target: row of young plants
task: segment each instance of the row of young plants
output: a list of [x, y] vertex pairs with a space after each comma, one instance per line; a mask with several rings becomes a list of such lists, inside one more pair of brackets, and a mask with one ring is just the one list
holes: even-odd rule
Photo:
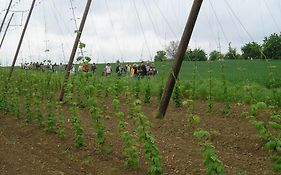
[[[89, 77], [84, 74], [77, 74], [71, 78], [66, 90], [66, 101], [71, 105], [72, 117], [72, 124], [75, 136], [75, 146], [80, 147], [85, 144], [84, 137], [84, 131], [82, 127], [79, 112], [80, 108], [88, 108], [91, 114], [93, 121], [93, 126], [96, 131], [97, 148], [102, 152], [111, 152], [106, 147], [106, 138], [105, 134], [106, 126], [103, 125], [103, 121], [107, 116], [107, 107], [105, 102], [106, 98], [111, 98], [116, 100], [125, 97], [128, 108], [128, 116], [134, 119], [137, 123], [145, 124], [147, 117], [140, 112], [138, 116], [136, 112], [142, 101], [150, 103], [153, 91], [148, 80], [136, 80], [130, 81], [122, 79], [113, 79]], [[43, 78], [39, 77], [39, 75], [27, 72], [15, 81], [7, 83], [6, 80], [1, 81], [0, 108], [5, 111], [13, 113], [20, 119], [24, 119], [28, 123], [38, 123], [46, 131], [56, 133], [62, 138], [64, 138], [64, 118], [61, 112], [61, 105], [56, 103], [55, 94], [59, 89], [59, 79], [50, 74]], [[120, 120], [120, 136], [126, 132], [126, 137], [121, 137], [123, 141], [127, 165], [131, 166], [128, 160], [132, 157], [129, 152], [125, 150], [125, 146], [138, 148], [138, 144], [133, 145], [133, 135], [129, 136], [130, 132], [126, 128], [124, 117], [120, 110], [115, 108], [116, 115]], [[209, 75], [207, 92], [208, 106], [208, 111], [211, 112], [214, 100], [216, 100], [214, 83], [216, 83], [212, 76], [212, 72], [210, 70]], [[152, 133], [143, 129], [145, 139], [136, 139], [136, 141], [140, 140], [148, 145], [142, 147], [149, 149], [147, 156], [148, 160], [158, 160], [158, 158], [151, 158], [150, 156], [157, 155], [157, 149], [153, 146], [148, 146], [155, 140], [146, 133]], [[198, 98], [200, 82], [198, 78], [196, 67], [193, 72], [192, 86], [189, 87], [188, 95], [194, 101]], [[175, 105], [182, 106], [182, 102], [186, 91], [181, 82], [178, 82], [173, 96]], [[226, 114], [230, 111], [230, 95], [228, 82], [226, 80], [222, 82], [223, 96], [227, 100], [226, 107]], [[254, 88], [249, 84], [246, 88], [245, 86], [247, 98], [250, 99], [250, 104], [256, 101]], [[150, 165], [151, 172], [160, 172], [157, 162], [151, 162]], [[157, 91], [158, 100], [163, 91], [163, 83], [161, 83]], [[116, 95], [120, 91], [126, 93]], [[209, 134], [201, 138], [206, 139]], [[25, 76], [31, 77], [28, 81]], [[191, 117], [191, 119], [196, 119], [196, 117]], [[273, 105], [275, 103], [273, 99], [272, 101]], [[127, 145], [126, 141], [131, 144]], [[147, 126], [148, 130], [151, 127]], [[141, 101], [136, 99], [142, 99]]]
[[[265, 63], [267, 67], [269, 74], [268, 83], [267, 81], [265, 86], [264, 83], [255, 81], [260, 76], [254, 77], [249, 75], [249, 71], [245, 71], [242, 65], [233, 65], [238, 72], [242, 77], [242, 81], [230, 81], [234, 78], [230, 78], [237, 72], [229, 73], [229, 64], [226, 62], [218, 62], [216, 67], [219, 70], [214, 70], [214, 66], [208, 63], [207, 70], [204, 72], [199, 72], [197, 62], [193, 63], [193, 71], [192, 71], [189, 78], [185, 77], [178, 83], [178, 87], [175, 88], [176, 93], [185, 98], [208, 100], [211, 109], [213, 102], [218, 101], [225, 103], [224, 111], [227, 115], [231, 111], [230, 106], [231, 103], [244, 103], [251, 104], [252, 101], [263, 101], [270, 105], [281, 106], [281, 90], [279, 85], [280, 83], [280, 76], [279, 76], [275, 66], [269, 62]], [[121, 78], [127, 80], [127, 82], [122, 82], [144, 97], [146, 92], [145, 88], [148, 82], [150, 82], [151, 96], [157, 97], [158, 101], [160, 100], [166, 79], [162, 74], [157, 77], [148, 79], [140, 79], [136, 85], [136, 79]], [[177, 107], [181, 106], [182, 100], [179, 98], [175, 97], [174, 104]], [[138, 86], [141, 89], [138, 91]], [[207, 72], [207, 77], [205, 72]]]
[[1, 87], [2, 88], [0, 95], [1, 101], [0, 110], [8, 113], [15, 114], [16, 118], [28, 124], [36, 124], [42, 128], [47, 132], [53, 133], [57, 133], [62, 140], [65, 136], [65, 130], [64, 125], [65, 121], [64, 116], [61, 110], [61, 106], [54, 100], [55, 94], [48, 90], [49, 86], [46, 82], [39, 78], [40, 77], [33, 76], [33, 79], [27, 79], [22, 77], [18, 80], [8, 82], [8, 80], [3, 76]]
[[[245, 81], [238, 83], [229, 82], [226, 76], [225, 64], [221, 63], [220, 71], [221, 75], [220, 79], [215, 78], [211, 65], [209, 68], [208, 79], [202, 80], [196, 64], [194, 64], [191, 79], [188, 81], [184, 80], [178, 81], [177, 85], [174, 91], [173, 99], [175, 107], [180, 107], [182, 102], [183, 97], [191, 99], [204, 99], [208, 101], [209, 105], [209, 111], [213, 110], [212, 109], [213, 102], [220, 101], [225, 103], [224, 111], [227, 113], [231, 112], [230, 103], [239, 102], [251, 104], [254, 101], [263, 101], [270, 105], [281, 106], [281, 89], [275, 86], [275, 85], [278, 80], [277, 75], [275, 72], [274, 66], [268, 66], [270, 71], [270, 83], [269, 88], [264, 87], [253, 82], [245, 76]], [[164, 87], [165, 79], [160, 76], [149, 79], [144, 78], [139, 80], [125, 77], [120, 78], [120, 83], [123, 87], [127, 86], [138, 96], [143, 99], [145, 103], [149, 103], [153, 98], [151, 97], [157, 97], [159, 103]], [[26, 77], [30, 77], [31, 80], [40, 78], [38, 81], [43, 83], [39, 83], [43, 96], [46, 96], [46, 89], [51, 90], [54, 92], [59, 90], [61, 84], [62, 75], [58, 74], [53, 74], [49, 72], [45, 74], [39, 72], [19, 71], [18, 73], [20, 77], [17, 77], [17, 84], [26, 86], [23, 81]], [[92, 74], [80, 74], [74, 75], [74, 79], [78, 80], [80, 76], [84, 76], [89, 82], [93, 82], [93, 78], [102, 83], [103, 89], [113, 83], [116, 77], [101, 77], [97, 76], [93, 77]], [[78, 104], [83, 105], [79, 107], [85, 106], [85, 100], [77, 96]], [[80, 86], [82, 83], [77, 84], [80, 81], [75, 81], [76, 86]], [[81, 88], [77, 88], [78, 92]], [[22, 94], [21, 89], [19, 94]]]
[[[271, 158], [274, 162], [273, 169], [276, 173], [280, 173], [281, 171], [281, 115], [275, 110], [273, 106], [269, 106], [265, 103], [263, 102], [259, 102], [252, 105], [251, 105], [249, 114], [247, 112], [247, 117], [253, 126], [254, 126], [258, 133], [258, 138], [262, 140], [264, 144], [263, 143], [263, 147], [271, 152], [272, 154]], [[259, 116], [264, 113], [260, 113], [264, 110], [268, 110], [273, 111], [270, 117], [264, 121], [260, 119], [259, 120]]]
[[[75, 138], [74, 142], [76, 147], [81, 147], [85, 145], [85, 141], [84, 130], [81, 123], [80, 108], [88, 108], [93, 121], [93, 126], [96, 132], [96, 142], [97, 150], [101, 153], [110, 153], [110, 150], [105, 149], [106, 145], [105, 127], [102, 121], [103, 121], [107, 111], [103, 109], [101, 110], [96, 99], [100, 96], [108, 97], [113, 99], [112, 104], [114, 108], [116, 115], [119, 119], [118, 127], [120, 132], [120, 137], [122, 140], [124, 148], [123, 152], [126, 156], [126, 165], [134, 167], [138, 167], [140, 163], [139, 160], [139, 145], [142, 145], [145, 153], [145, 157], [150, 163], [148, 174], [162, 174], [163, 172], [158, 149], [155, 143], [154, 138], [150, 130], [150, 126], [148, 118], [141, 112], [141, 101], [132, 93], [130, 99], [134, 100], [131, 108], [138, 109], [138, 112], [131, 113], [135, 121], [137, 136], [133, 136], [126, 128], [127, 123], [126, 118], [120, 107], [120, 102], [118, 98], [119, 87], [122, 87], [122, 84], [114, 83], [114, 86], [109, 85], [104, 92], [104, 95], [98, 94], [93, 92], [103, 92], [97, 89], [104, 86], [101, 81], [94, 81], [92, 86], [83, 74], [82, 74], [77, 78], [71, 79], [67, 85], [65, 91], [65, 100], [68, 104], [71, 112], [71, 122]], [[24, 81], [11, 83], [3, 82], [1, 84], [2, 92], [0, 96], [1, 100], [1, 110], [11, 113], [15, 113], [18, 119], [27, 123], [28, 124], [37, 124], [47, 132], [52, 133], [56, 133], [60, 138], [65, 139], [65, 121], [62, 104], [56, 102], [55, 94], [50, 87], [51, 80], [49, 78], [44, 81], [40, 81], [39, 77], [34, 76], [33, 79], [25, 79]], [[145, 98], [146, 103], [149, 103], [151, 97], [148, 85]], [[24, 86], [20, 93], [16, 86]], [[4, 84], [8, 84], [5, 88]]]
[[123, 153], [126, 157], [126, 159], [125, 164], [132, 167], [138, 167], [140, 163], [139, 156], [139, 152], [137, 148], [136, 141], [134, 137], [128, 129], [128, 122], [127, 122], [125, 114], [121, 109], [120, 101], [118, 95], [118, 84], [114, 84], [116, 85], [112, 88], [111, 95], [112, 101], [111, 103], [114, 110], [114, 113], [115, 115], [119, 120], [117, 127], [118, 127], [119, 133], [120, 136], [123, 144]]
[[[223, 96], [225, 100], [225, 105], [223, 111], [225, 114], [229, 114], [231, 111], [231, 107], [230, 105], [232, 101], [231, 100], [229, 96], [229, 88], [228, 83], [225, 79], [225, 77], [223, 71], [224, 68], [222, 64], [222, 79], [224, 80], [222, 84], [223, 94]], [[207, 165], [208, 164], [212, 164], [212, 162], [207, 161], [206, 166], [209, 167], [210, 169], [211, 174], [224, 174], [223, 166], [221, 162], [216, 158], [212, 165]], [[212, 73], [213, 72], [209, 71], [209, 76], [208, 83], [209, 81], [208, 95], [207, 100], [208, 98], [208, 112], [211, 112], [213, 107], [214, 100], [212, 99], [214, 98], [212, 94], [213, 92], [212, 84], [213, 82], [212, 77]], [[175, 89], [173, 97], [174, 103], [175, 103], [177, 107], [181, 107], [183, 97], [181, 87], [179, 82], [178, 82]], [[254, 97], [255, 92], [251, 86], [250, 82], [245, 88], [246, 92], [245, 95], [249, 101], [247, 102], [252, 103], [254, 102], [258, 99]], [[203, 130], [199, 130], [194, 134], [198, 137], [204, 140], [204, 139], [208, 139], [211, 135], [206, 131]], [[206, 143], [204, 142], [205, 149], [208, 154], [209, 153], [214, 157], [218, 157], [212, 154], [215, 154], [214, 149], [212, 143]], [[198, 83], [196, 79], [196, 73], [194, 73], [193, 83], [191, 97], [192, 99], [196, 100], [196, 83]], [[135, 97], [138, 98], [139, 96], [139, 85], [135, 85], [137, 86], [134, 89]], [[276, 99], [271, 101], [269, 103], [277, 106], [278, 104]], [[190, 120], [196, 120], [196, 116], [192, 116]], [[159, 92], [162, 93], [161, 89], [162, 85], [160, 85]], [[275, 160], [277, 160], [276, 162], [280, 162], [279, 161], [275, 155]], [[199, 136], [202, 135], [204, 136]]]
[[186, 113], [187, 123], [187, 127], [191, 128], [194, 133], [194, 136], [199, 140], [199, 144], [201, 148], [201, 152], [203, 160], [203, 164], [206, 168], [206, 174], [209, 175], [224, 175], [225, 173], [225, 169], [223, 163], [219, 158], [215, 150], [215, 148], [212, 142], [211, 141], [211, 134], [207, 131], [203, 129], [200, 128], [201, 119], [200, 116], [199, 116], [194, 113], [195, 103], [193, 100], [185, 100], [183, 103], [187, 111]]
[[[106, 119], [111, 119], [108, 113], [112, 110], [119, 121], [116, 126], [118, 128], [120, 139], [123, 144], [123, 153], [125, 157], [125, 163], [127, 166], [136, 168], [140, 166], [140, 146], [144, 151], [144, 156], [149, 162], [148, 174], [154, 175], [155, 174], [163, 174], [159, 152], [150, 128], [150, 123], [147, 116], [141, 111], [142, 105], [140, 98], [140, 86], [137, 80], [133, 87], [134, 91], [130, 90], [130, 86], [124, 86], [123, 82], [119, 78], [109, 82], [98, 79], [89, 79], [83, 73], [70, 80], [66, 88], [66, 102], [71, 105], [82, 108], [88, 109], [93, 120], [93, 126], [96, 132], [96, 146], [99, 153], [109, 153], [111, 152], [109, 143], [106, 143], [106, 137], [105, 133], [106, 127], [103, 121]], [[147, 85], [143, 99], [144, 103], [150, 103], [151, 96], [150, 93], [149, 85]], [[120, 99], [125, 98], [128, 110], [126, 114], [121, 108], [121, 104]], [[131, 120], [137, 134], [133, 136], [131, 129], [128, 128], [128, 123]], [[113, 109], [109, 109], [106, 105], [108, 98]], [[88, 102], [85, 104], [85, 100]]]

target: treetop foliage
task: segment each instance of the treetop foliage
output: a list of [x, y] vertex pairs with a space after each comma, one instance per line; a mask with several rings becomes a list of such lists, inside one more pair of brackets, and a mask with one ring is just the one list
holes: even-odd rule
[[275, 33], [270, 36], [265, 38], [262, 45], [264, 56], [265, 54], [266, 59], [277, 59], [281, 60], [281, 33], [279, 34], [278, 34]]
[[[213, 61], [218, 60], [225, 60], [223, 59], [229, 60], [246, 59], [251, 60], [262, 59], [266, 59], [281, 60], [281, 34], [272, 33], [269, 37], [265, 37], [262, 44], [258, 44], [258, 43], [254, 41], [244, 44], [241, 48], [241, 54], [239, 54], [236, 48], [232, 48], [230, 44], [227, 53], [224, 54], [219, 51], [215, 50], [208, 55], [206, 53], [203, 49], [199, 48], [193, 49], [195, 50], [189, 49], [187, 50], [184, 56], [184, 61], [205, 61], [209, 60]], [[154, 58], [155, 61], [164, 61], [168, 60], [168, 57], [172, 59], [176, 53], [179, 43], [178, 41], [171, 41], [168, 47], [164, 50], [158, 51]]]

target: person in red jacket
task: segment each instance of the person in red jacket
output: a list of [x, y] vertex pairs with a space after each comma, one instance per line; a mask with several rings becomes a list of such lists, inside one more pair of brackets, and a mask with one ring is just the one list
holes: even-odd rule
[[83, 71], [87, 73], [88, 73], [89, 69], [89, 67], [88, 63], [84, 63], [83, 66]]

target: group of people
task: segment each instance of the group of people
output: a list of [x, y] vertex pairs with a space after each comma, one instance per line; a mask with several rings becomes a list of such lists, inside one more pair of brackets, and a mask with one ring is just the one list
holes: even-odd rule
[[141, 77], [150, 76], [154, 76], [159, 73], [158, 72], [154, 64], [152, 63], [147, 63], [141, 62], [141, 64], [132, 64], [134, 65], [127, 64], [125, 67], [127, 74], [128, 75], [130, 75], [132, 77]]
[[[123, 67], [121, 63], [117, 63], [116, 70], [115, 68], [115, 73], [119, 76], [126, 75], [129, 77], [137, 77], [139, 78], [147, 76], [154, 76], [159, 73], [158, 72], [154, 64], [153, 63], [149, 63], [141, 62], [141, 64], [127, 64]], [[21, 64], [21, 68], [27, 70], [36, 70], [45, 71], [58, 72], [62, 72], [66, 70], [67, 65], [65, 65], [61, 63], [59, 65], [55, 63], [53, 64], [49, 63], [29, 62], [31, 63], [27, 63]], [[86, 73], [90, 72], [95, 73], [97, 68], [97, 67], [95, 63], [92, 64], [86, 63], [82, 64], [81, 64], [77, 67], [73, 65], [71, 69], [71, 73], [73, 73], [77, 71], [82, 71]], [[110, 76], [112, 73], [112, 67], [110, 63], [107, 63], [103, 70], [102, 75], [105, 76]]]
[[61, 62], [59, 65], [55, 63], [53, 64], [49, 63], [37, 62], [29, 62], [31, 63], [26, 62], [21, 64], [21, 68], [25, 70], [39, 70], [44, 72], [44, 71], [61, 72], [65, 70], [66, 69], [66, 65], [63, 65]]
[[[117, 63], [117, 64], [115, 72], [117, 75], [118, 76], [126, 75], [132, 77], [138, 77], [153, 76], [157, 74], [158, 73], [156, 68], [154, 64], [152, 63], [147, 63], [141, 62], [141, 64], [126, 64], [124, 68], [120, 63]], [[106, 76], [110, 76], [112, 72], [112, 67], [110, 63], [107, 63], [103, 71], [103, 75]]]

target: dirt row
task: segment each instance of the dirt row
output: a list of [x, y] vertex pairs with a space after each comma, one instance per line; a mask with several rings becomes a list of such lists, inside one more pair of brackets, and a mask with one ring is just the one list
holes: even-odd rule
[[[111, 111], [108, 116], [104, 121], [106, 128], [106, 135], [108, 144], [111, 145], [112, 153], [104, 155], [96, 154], [95, 143], [95, 134], [92, 124], [92, 120], [89, 114], [85, 109], [81, 111], [82, 122], [85, 133], [86, 146], [81, 149], [75, 148], [73, 132], [71, 128], [69, 108], [64, 106], [66, 121], [66, 138], [63, 140], [59, 139], [57, 135], [47, 133], [41, 128], [35, 124], [27, 124], [11, 115], [0, 113], [0, 175], [26, 174], [61, 175], [65, 174], [76, 175], [84, 174], [103, 175], [129, 175], [146, 174], [147, 170], [147, 162], [141, 155], [141, 163], [140, 168], [135, 169], [127, 168], [124, 164], [125, 157], [122, 153], [122, 144], [117, 127], [118, 119]], [[263, 142], [258, 139], [256, 130], [242, 114], [248, 110], [247, 106], [239, 104], [233, 104], [231, 116], [225, 116], [221, 111], [223, 104], [217, 103], [214, 106], [214, 111], [210, 113], [207, 112], [207, 103], [203, 101], [197, 101], [196, 106], [195, 113], [201, 117], [201, 122], [200, 127], [212, 133], [217, 133], [212, 136], [212, 141], [219, 157], [225, 165], [226, 174], [237, 175], [237, 174], [246, 175], [270, 175], [274, 174], [272, 169], [273, 163], [269, 158], [271, 154], [266, 150], [262, 148]], [[156, 107], [156, 102], [148, 105], [144, 105], [143, 110], [150, 118], [152, 125], [152, 131], [160, 151], [160, 155], [163, 163], [164, 174], [170, 175], [174, 174], [185, 175], [197, 175], [205, 174], [206, 170], [203, 163], [199, 142], [193, 135], [194, 129], [187, 126], [186, 113], [186, 109], [182, 108], [175, 108], [170, 105], [166, 117], [162, 120], [153, 118]], [[128, 120], [128, 128], [133, 134], [134, 123], [133, 119]], [[138, 145], [141, 151], [141, 145]]]

